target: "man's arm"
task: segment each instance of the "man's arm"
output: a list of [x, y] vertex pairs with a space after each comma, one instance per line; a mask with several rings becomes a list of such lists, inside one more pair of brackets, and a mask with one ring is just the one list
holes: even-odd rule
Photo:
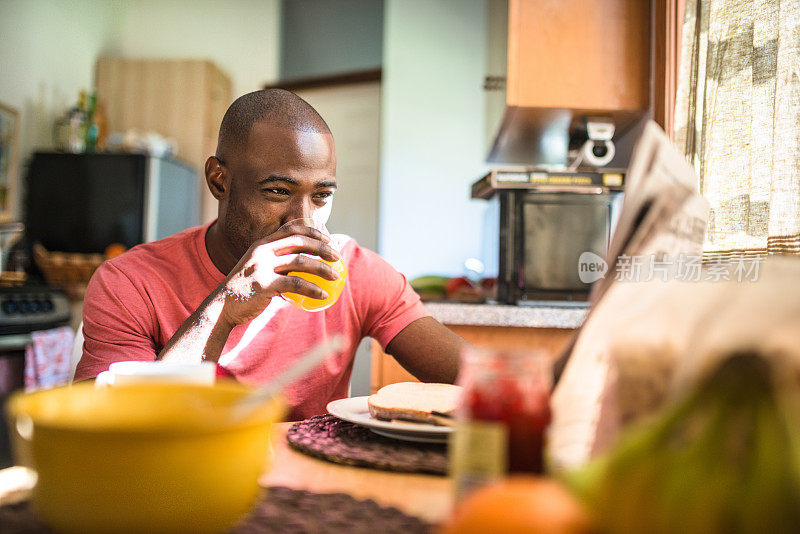
[[465, 348], [471, 346], [467, 341], [431, 317], [423, 317], [412, 322], [397, 334], [386, 346], [386, 352], [393, 356], [407, 371], [423, 382], [434, 382], [453, 383], [457, 376], [461, 351]]
[[224, 304], [224, 289], [220, 287], [206, 298], [193, 314], [184, 321], [159, 354], [157, 359], [186, 363], [196, 363], [201, 360], [217, 362], [221, 354], [228, 337], [235, 324], [228, 322], [222, 315]]

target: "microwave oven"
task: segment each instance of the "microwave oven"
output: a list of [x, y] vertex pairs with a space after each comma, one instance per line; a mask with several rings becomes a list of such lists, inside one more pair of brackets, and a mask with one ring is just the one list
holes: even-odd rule
[[624, 171], [540, 172], [529, 170], [495, 170], [473, 185], [472, 197], [486, 199], [498, 195], [500, 208], [499, 235], [498, 287], [497, 300], [503, 304], [534, 304], [542, 301], [581, 304], [587, 301], [591, 285], [581, 280], [579, 269], [579, 259], [586, 251], [605, 259], [623, 198]]
[[605, 259], [622, 197], [622, 193], [603, 192], [594, 194], [568, 192], [554, 193], [538, 193], [522, 190], [500, 192], [500, 224], [498, 290], [498, 301], [508, 304], [522, 304], [540, 301], [587, 301], [591, 285], [581, 280], [579, 274], [579, 257], [587, 251]]

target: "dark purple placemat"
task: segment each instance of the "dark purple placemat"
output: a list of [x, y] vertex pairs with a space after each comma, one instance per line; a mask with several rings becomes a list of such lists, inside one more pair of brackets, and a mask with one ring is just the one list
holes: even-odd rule
[[31, 508], [29, 501], [26, 500], [12, 504], [0, 506], [0, 531], [4, 534], [50, 534], [52, 531], [43, 524], [41, 522]]
[[367, 428], [341, 420], [330, 414], [320, 416], [315, 416], [292, 425], [286, 434], [289, 444], [295, 449], [306, 454], [336, 463], [402, 472], [424, 473], [442, 475], [447, 474], [447, 450], [445, 444], [411, 442], [392, 439], [377, 435]]
[[[358, 500], [344, 493], [322, 494], [282, 487], [270, 487], [259, 500], [249, 515], [231, 530], [229, 534], [245, 534], [334, 533], [363, 534], [379, 532], [383, 534], [411, 534], [432, 532], [432, 525], [392, 507], [384, 507], [371, 500]], [[0, 534], [51, 534], [51, 530], [41, 523], [27, 500], [16, 504], [0, 506]], [[111, 525], [108, 532], [114, 532]]]
[[432, 525], [412, 516], [407, 515], [395, 508], [381, 506], [372, 500], [358, 500], [345, 493], [321, 494], [281, 487], [275, 487], [268, 490], [269, 498], [262, 499], [247, 519], [235, 527], [229, 534], [285, 533], [321, 533], [373, 534], [377, 532], [384, 534], [428, 533], [432, 531]]

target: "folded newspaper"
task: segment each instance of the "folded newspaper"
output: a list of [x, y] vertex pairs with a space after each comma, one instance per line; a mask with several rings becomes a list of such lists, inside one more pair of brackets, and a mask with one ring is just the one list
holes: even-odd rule
[[603, 272], [590, 293], [591, 309], [570, 350], [552, 398], [553, 420], [548, 441], [554, 468], [577, 466], [614, 444], [621, 428], [659, 410], [670, 397], [691, 385], [718, 361], [735, 350], [754, 350], [769, 357], [779, 375], [800, 378], [800, 257], [772, 257], [768, 260], [752, 253], [723, 263], [702, 263], [702, 247], [708, 211], [707, 203], [698, 195], [696, 174], [656, 124], [646, 124], [632, 156], [625, 197], [617, 228], [605, 261], [608, 269], [587, 268], [586, 272]]
[[[708, 214], [708, 205], [698, 192], [698, 180], [692, 168], [675, 148], [658, 125], [650, 120], [644, 127], [634, 149], [628, 173], [624, 201], [606, 259], [581, 256], [580, 270], [599, 273], [590, 293], [591, 308], [583, 326], [557, 366], [556, 373], [559, 378], [552, 400], [554, 419], [550, 434], [550, 446], [555, 464], [566, 466], [580, 464], [613, 439], [620, 425], [620, 407], [616, 392], [619, 375], [617, 367], [611, 357], [611, 351], [621, 329], [633, 338], [643, 325], [642, 335], [648, 335], [652, 321], [670, 314], [670, 309], [659, 308], [640, 286], [654, 281], [674, 279], [694, 265], [699, 269]], [[618, 287], [626, 294], [622, 299], [610, 299], [608, 294]], [[663, 389], [667, 384], [647, 384], [645, 388]], [[585, 264], [592, 260], [600, 263], [600, 267]], [[644, 392], [634, 392], [645, 398]]]
[[688, 259], [701, 256], [709, 210], [708, 204], [699, 194], [697, 177], [693, 169], [673, 146], [662, 130], [655, 122], [649, 121], [645, 126], [633, 152], [625, 189], [625, 198], [607, 257], [609, 272], [593, 286], [590, 300], [596, 303], [614, 281], [633, 281], [638, 277], [660, 277], [664, 279], [677, 275], [678, 258]]

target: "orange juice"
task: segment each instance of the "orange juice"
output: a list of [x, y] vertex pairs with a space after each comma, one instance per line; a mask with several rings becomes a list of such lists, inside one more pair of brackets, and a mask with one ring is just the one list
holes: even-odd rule
[[303, 310], [312, 312], [324, 310], [334, 304], [339, 297], [344, 287], [347, 277], [347, 270], [346, 266], [342, 260], [331, 262], [318, 258], [314, 258], [331, 266], [339, 274], [339, 278], [335, 281], [331, 281], [309, 273], [301, 272], [289, 272], [288, 276], [296, 276], [308, 281], [316, 285], [328, 293], [328, 298], [324, 299], [317, 299], [293, 293], [283, 293], [282, 296], [296, 306]]

